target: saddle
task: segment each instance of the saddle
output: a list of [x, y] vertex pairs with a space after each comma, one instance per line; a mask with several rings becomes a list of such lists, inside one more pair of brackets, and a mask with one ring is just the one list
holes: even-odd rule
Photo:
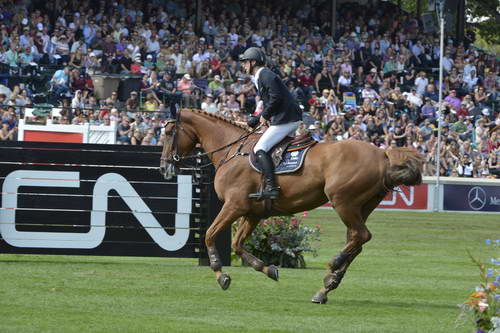
[[[291, 173], [296, 171], [301, 168], [307, 151], [318, 142], [311, 137], [310, 132], [302, 135], [294, 137], [286, 137], [272, 148], [270, 154], [275, 167], [275, 174]], [[256, 157], [252, 147], [249, 157], [249, 162], [253, 169], [260, 173], [261, 173], [260, 168], [256, 162]]]

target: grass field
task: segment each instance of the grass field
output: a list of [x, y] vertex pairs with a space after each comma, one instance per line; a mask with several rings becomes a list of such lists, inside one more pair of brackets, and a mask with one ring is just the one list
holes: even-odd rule
[[351, 266], [340, 287], [329, 295], [329, 303], [325, 305], [311, 304], [310, 299], [321, 285], [326, 263], [342, 246], [346, 230], [336, 215], [328, 210], [315, 210], [305, 221], [312, 224], [320, 224], [323, 230], [318, 257], [305, 257], [309, 268], [302, 270], [280, 269], [280, 282], [275, 282], [249, 268], [236, 266], [226, 268], [233, 280], [229, 291], [220, 290], [209, 267], [197, 267], [197, 260], [181, 259], [12, 255], [0, 255], [0, 333], [57, 332], [267, 332], [473, 332], [470, 324], [455, 329], [455, 322], [459, 313], [458, 306], [473, 289], [478, 281], [477, 268], [471, 263], [466, 251], [482, 258], [493, 257], [493, 251], [484, 245], [484, 239], [500, 238], [500, 215], [375, 212], [368, 223], [374, 238], [365, 246], [363, 252]]

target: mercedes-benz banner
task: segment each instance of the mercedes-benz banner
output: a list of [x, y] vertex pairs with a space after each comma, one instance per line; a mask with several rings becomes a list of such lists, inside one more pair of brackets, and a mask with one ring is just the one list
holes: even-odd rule
[[500, 186], [472, 185], [444, 185], [443, 210], [460, 211], [472, 211], [495, 212], [500, 212]]

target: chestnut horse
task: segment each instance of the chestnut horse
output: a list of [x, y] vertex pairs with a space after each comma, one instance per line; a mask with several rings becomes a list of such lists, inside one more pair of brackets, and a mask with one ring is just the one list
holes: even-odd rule
[[[281, 188], [281, 197], [272, 202], [272, 211], [277, 215], [291, 214], [313, 209], [330, 201], [347, 228], [346, 244], [339, 254], [330, 260], [322, 287], [311, 300], [315, 303], [326, 303], [328, 293], [337, 287], [350, 264], [361, 251], [363, 245], [371, 239], [371, 234], [366, 226], [367, 218], [391, 189], [398, 185], [416, 185], [421, 183], [422, 159], [414, 149], [402, 148], [383, 150], [365, 142], [353, 140], [318, 143], [309, 150], [301, 169], [294, 173], [277, 175], [277, 182]], [[261, 175], [252, 169], [248, 160], [248, 154], [260, 136], [246, 126], [233, 122], [221, 116], [198, 110], [184, 109], [178, 112], [177, 119], [168, 120], [165, 129], [165, 140], [161, 160], [160, 171], [166, 179], [171, 179], [176, 173], [180, 164], [199, 143], [216, 168], [214, 184], [216, 193], [224, 205], [206, 233], [206, 245], [211, 267], [221, 288], [225, 290], [229, 287], [231, 280], [228, 274], [222, 272], [222, 265], [214, 243], [219, 233], [241, 217], [239, 226], [232, 243], [235, 252], [253, 267], [274, 280], [278, 280], [278, 270], [274, 265], [268, 266], [244, 249], [244, 241], [253, 231], [261, 219], [270, 216], [269, 209], [264, 202], [249, 198], [249, 194], [257, 192], [262, 184]]]

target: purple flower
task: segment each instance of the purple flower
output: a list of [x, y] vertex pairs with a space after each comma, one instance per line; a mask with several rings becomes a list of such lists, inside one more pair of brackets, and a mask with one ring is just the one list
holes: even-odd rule
[[492, 240], [489, 239], [485, 240], [486, 245], [491, 245], [491, 241]]

